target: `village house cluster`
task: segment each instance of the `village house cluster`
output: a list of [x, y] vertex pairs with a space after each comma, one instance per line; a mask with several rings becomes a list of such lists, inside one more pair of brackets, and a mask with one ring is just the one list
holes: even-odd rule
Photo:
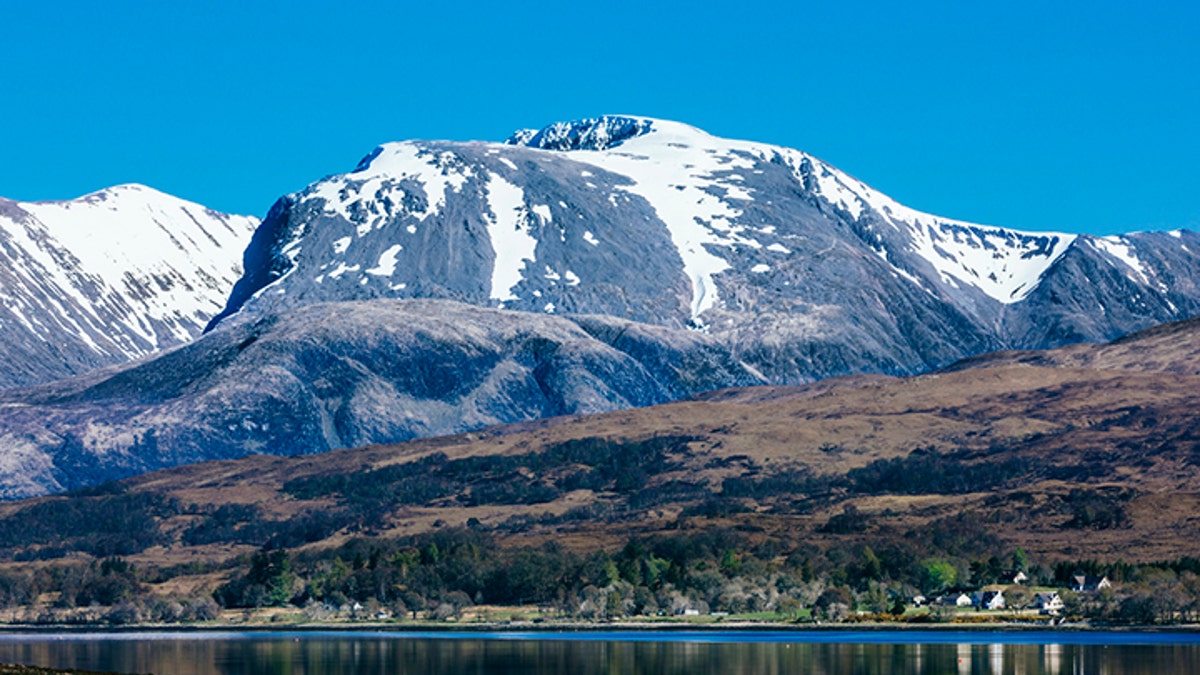
[[[937, 596], [931, 599], [923, 595], [918, 595], [912, 598], [912, 604], [918, 607], [926, 606], [960, 608], [972, 607], [978, 610], [1000, 610], [1009, 609], [1003, 589], [996, 590], [981, 590], [969, 593], [961, 591]], [[1036, 592], [1029, 607], [1042, 614], [1057, 615], [1064, 609], [1064, 603], [1058, 591]], [[1106, 576], [1097, 577], [1081, 573], [1072, 576], [1070, 590], [1079, 593], [1095, 592], [1113, 587], [1110, 579]], [[1019, 572], [1011, 578], [1012, 584], [1022, 584], [1029, 580], [1025, 573]]]

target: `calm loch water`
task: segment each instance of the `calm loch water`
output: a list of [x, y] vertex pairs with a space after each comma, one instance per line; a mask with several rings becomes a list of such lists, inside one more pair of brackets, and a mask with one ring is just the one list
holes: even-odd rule
[[536, 674], [567, 673], [571, 675], [651, 674], [894, 673], [994, 673], [999, 674], [1076, 673], [1200, 673], [1200, 635], [1185, 633], [1067, 633], [903, 631], [833, 632], [705, 632], [517, 633], [450, 634], [378, 632], [0, 634], [0, 663], [161, 675], [260, 674], [334, 675], [349, 674]]

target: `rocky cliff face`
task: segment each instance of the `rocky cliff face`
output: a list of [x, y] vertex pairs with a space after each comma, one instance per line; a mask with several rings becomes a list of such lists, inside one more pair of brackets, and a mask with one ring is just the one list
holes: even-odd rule
[[255, 218], [225, 215], [138, 185], [122, 185], [68, 201], [26, 203], [0, 199], [0, 354], [0, 388], [44, 382], [129, 360], [192, 340], [221, 308], [242, 272], [241, 255], [259, 221]]

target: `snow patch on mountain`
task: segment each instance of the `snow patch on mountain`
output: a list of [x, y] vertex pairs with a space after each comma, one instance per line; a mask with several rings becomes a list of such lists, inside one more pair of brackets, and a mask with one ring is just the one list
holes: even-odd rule
[[400, 142], [381, 145], [361, 162], [354, 172], [325, 179], [310, 187], [303, 195], [324, 199], [326, 212], [359, 224], [360, 237], [400, 213], [405, 213], [421, 220], [440, 212], [445, 205], [448, 193], [458, 191], [472, 175], [471, 169], [463, 164], [451, 153], [436, 153], [413, 142]]
[[543, 224], [550, 224], [552, 220], [552, 213], [549, 206], [541, 204], [533, 204], [530, 210], [541, 219]]
[[[524, 190], [494, 174], [488, 176], [487, 189], [488, 206], [491, 212], [488, 224], [489, 235], [495, 255], [492, 274], [490, 298], [501, 303], [519, 299], [513, 290], [522, 280], [523, 271], [527, 263], [531, 265], [536, 259], [535, 253], [538, 241], [530, 232], [530, 209], [526, 206]], [[546, 210], [545, 221], [549, 222], [549, 210], [545, 206]]]
[[394, 244], [382, 253], [375, 267], [366, 270], [365, 273], [371, 275], [389, 277], [393, 275], [396, 268], [398, 254], [403, 250], [403, 246], [399, 244]]
[[327, 276], [336, 279], [348, 272], [355, 272], [360, 269], [360, 265], [348, 265], [343, 262], [339, 262], [333, 271], [329, 272]]
[[[808, 159], [815, 173], [818, 194], [859, 220], [868, 212], [911, 237], [907, 250], [931, 264], [940, 277], [941, 282], [954, 287], [965, 284], [974, 286], [990, 297], [1004, 304], [1013, 304], [1023, 299], [1033, 290], [1046, 270], [1066, 252], [1077, 235], [1055, 232], [1032, 233], [944, 218], [909, 208], [860, 181], [814, 157], [795, 150], [778, 149], [791, 166], [798, 167]], [[893, 264], [906, 277], [912, 278], [910, 273]]]
[[910, 242], [907, 249], [933, 266], [943, 283], [957, 288], [960, 283], [974, 286], [990, 297], [1004, 304], [1011, 304], [1022, 300], [1033, 290], [1046, 270], [1063, 255], [1075, 239], [1075, 235], [1055, 232], [1032, 233], [944, 218], [906, 207], [862, 182], [816, 158], [796, 150], [780, 148], [779, 152], [802, 181], [807, 170], [815, 180], [818, 194], [856, 220], [870, 214], [909, 236]]
[[1131, 243], [1127, 238], [1120, 236], [1108, 236], [1104, 237], [1093, 237], [1088, 240], [1095, 249], [1111, 257], [1123, 266], [1130, 270], [1135, 281], [1144, 284], [1150, 284], [1150, 274], [1143, 262], [1138, 258]]
[[1045, 271], [1066, 252], [1076, 235], [1057, 233], [1034, 234], [999, 228], [981, 226], [919, 214], [907, 221], [896, 218], [893, 223], [906, 225], [911, 239], [911, 250], [933, 266], [944, 284], [958, 286], [957, 282], [972, 285], [1003, 304], [1012, 304], [1023, 299], [1034, 290]]

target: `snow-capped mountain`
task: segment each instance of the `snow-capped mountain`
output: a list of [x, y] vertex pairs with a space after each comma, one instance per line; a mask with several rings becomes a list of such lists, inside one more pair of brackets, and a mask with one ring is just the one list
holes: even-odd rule
[[222, 214], [140, 185], [120, 185], [67, 201], [21, 202], [0, 199], [0, 348], [6, 357], [0, 365], [0, 387], [43, 382], [130, 360], [193, 339], [220, 309], [242, 271], [241, 256], [259, 219]]
[[[1186, 231], [1103, 237], [1018, 231], [959, 222], [908, 209], [846, 174], [801, 151], [713, 137], [683, 124], [633, 117], [606, 117], [515, 133], [508, 143], [401, 142], [380, 146], [349, 173], [328, 177], [276, 202], [245, 248], [245, 269], [207, 335], [149, 358], [69, 380], [0, 392], [0, 498], [39, 494], [180, 463], [258, 453], [300, 453], [472, 430], [489, 424], [648, 405], [727, 386], [803, 382], [840, 373], [918, 373], [987, 351], [1111, 338], [1157, 323], [1200, 314], [1200, 235]], [[39, 345], [36, 358], [84, 367], [83, 358], [120, 360], [186, 337], [216, 308], [166, 299], [165, 292], [195, 278], [226, 280], [236, 266], [236, 221], [213, 215], [206, 221], [188, 206], [183, 227], [149, 216], [134, 243], [108, 249], [113, 256], [160, 236], [159, 257], [136, 256], [136, 272], [83, 259], [94, 251], [74, 237], [49, 246], [49, 235], [5, 234], [5, 254], [60, 272], [24, 274], [20, 304], [30, 328], [9, 350]], [[24, 231], [51, 231], [38, 208], [3, 203]], [[74, 338], [70, 363], [34, 330], [46, 327]], [[134, 197], [118, 191], [71, 207], [85, 213]], [[169, 255], [180, 255], [181, 266], [151, 265]]]
[[611, 116], [516, 132], [506, 143], [399, 142], [381, 145], [349, 173], [326, 178], [275, 204], [247, 253], [247, 270], [224, 313], [275, 310], [311, 302], [382, 297], [430, 297], [542, 313], [598, 313], [663, 325], [696, 327], [719, 338], [772, 381], [792, 382], [848, 372], [916, 372], [993, 348], [1054, 346], [1068, 341], [1109, 339], [1138, 328], [1200, 313], [1199, 236], [1190, 232], [1099, 237], [1027, 232], [961, 222], [911, 210], [810, 154], [783, 147], [717, 138], [685, 124], [642, 118]]

